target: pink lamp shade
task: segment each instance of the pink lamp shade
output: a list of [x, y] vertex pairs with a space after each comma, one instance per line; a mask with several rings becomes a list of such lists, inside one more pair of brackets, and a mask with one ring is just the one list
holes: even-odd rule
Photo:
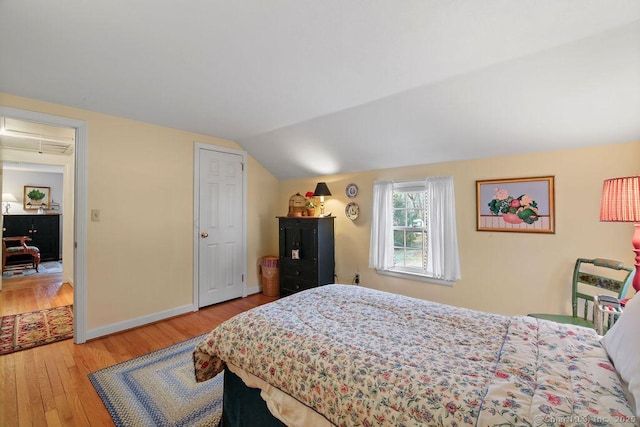
[[635, 254], [635, 262], [636, 272], [633, 282], [633, 286], [636, 292], [640, 292], [640, 175], [608, 179], [604, 181], [602, 199], [600, 213], [600, 220], [611, 222], [634, 222], [635, 230], [632, 240], [632, 244]]

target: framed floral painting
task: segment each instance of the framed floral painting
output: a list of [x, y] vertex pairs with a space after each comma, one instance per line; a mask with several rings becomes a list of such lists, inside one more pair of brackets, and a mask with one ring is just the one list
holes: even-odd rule
[[24, 191], [23, 206], [24, 210], [33, 210], [41, 208], [49, 209], [50, 201], [50, 187], [30, 186], [24, 186]]
[[554, 196], [554, 177], [549, 175], [544, 177], [486, 180], [476, 181], [477, 215], [477, 231], [493, 231], [539, 233], [555, 233]]

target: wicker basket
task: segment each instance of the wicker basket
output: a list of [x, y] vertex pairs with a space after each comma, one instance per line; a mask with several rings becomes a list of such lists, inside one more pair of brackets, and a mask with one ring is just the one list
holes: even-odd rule
[[262, 293], [266, 296], [279, 296], [279, 281], [278, 258], [274, 256], [266, 256], [262, 258], [261, 263]]
[[306, 198], [299, 193], [297, 193], [290, 197], [289, 202], [289, 208], [287, 216], [290, 217], [300, 217], [306, 215]]

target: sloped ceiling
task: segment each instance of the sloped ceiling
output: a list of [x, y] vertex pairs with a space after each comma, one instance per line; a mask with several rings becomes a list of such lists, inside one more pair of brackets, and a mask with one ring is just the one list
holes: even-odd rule
[[591, 145], [640, 140], [640, 0], [402, 0], [357, 1], [353, 0], [276, 0], [112, 1], [108, 2], [3, 0], [0, 4], [0, 91], [233, 140], [280, 178], [284, 179]]

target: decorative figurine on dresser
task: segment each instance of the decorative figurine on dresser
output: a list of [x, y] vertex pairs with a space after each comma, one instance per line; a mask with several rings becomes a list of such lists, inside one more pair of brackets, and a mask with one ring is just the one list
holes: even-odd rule
[[279, 217], [279, 255], [280, 295], [283, 297], [304, 290], [323, 285], [334, 283], [335, 256], [334, 251], [334, 217]]

